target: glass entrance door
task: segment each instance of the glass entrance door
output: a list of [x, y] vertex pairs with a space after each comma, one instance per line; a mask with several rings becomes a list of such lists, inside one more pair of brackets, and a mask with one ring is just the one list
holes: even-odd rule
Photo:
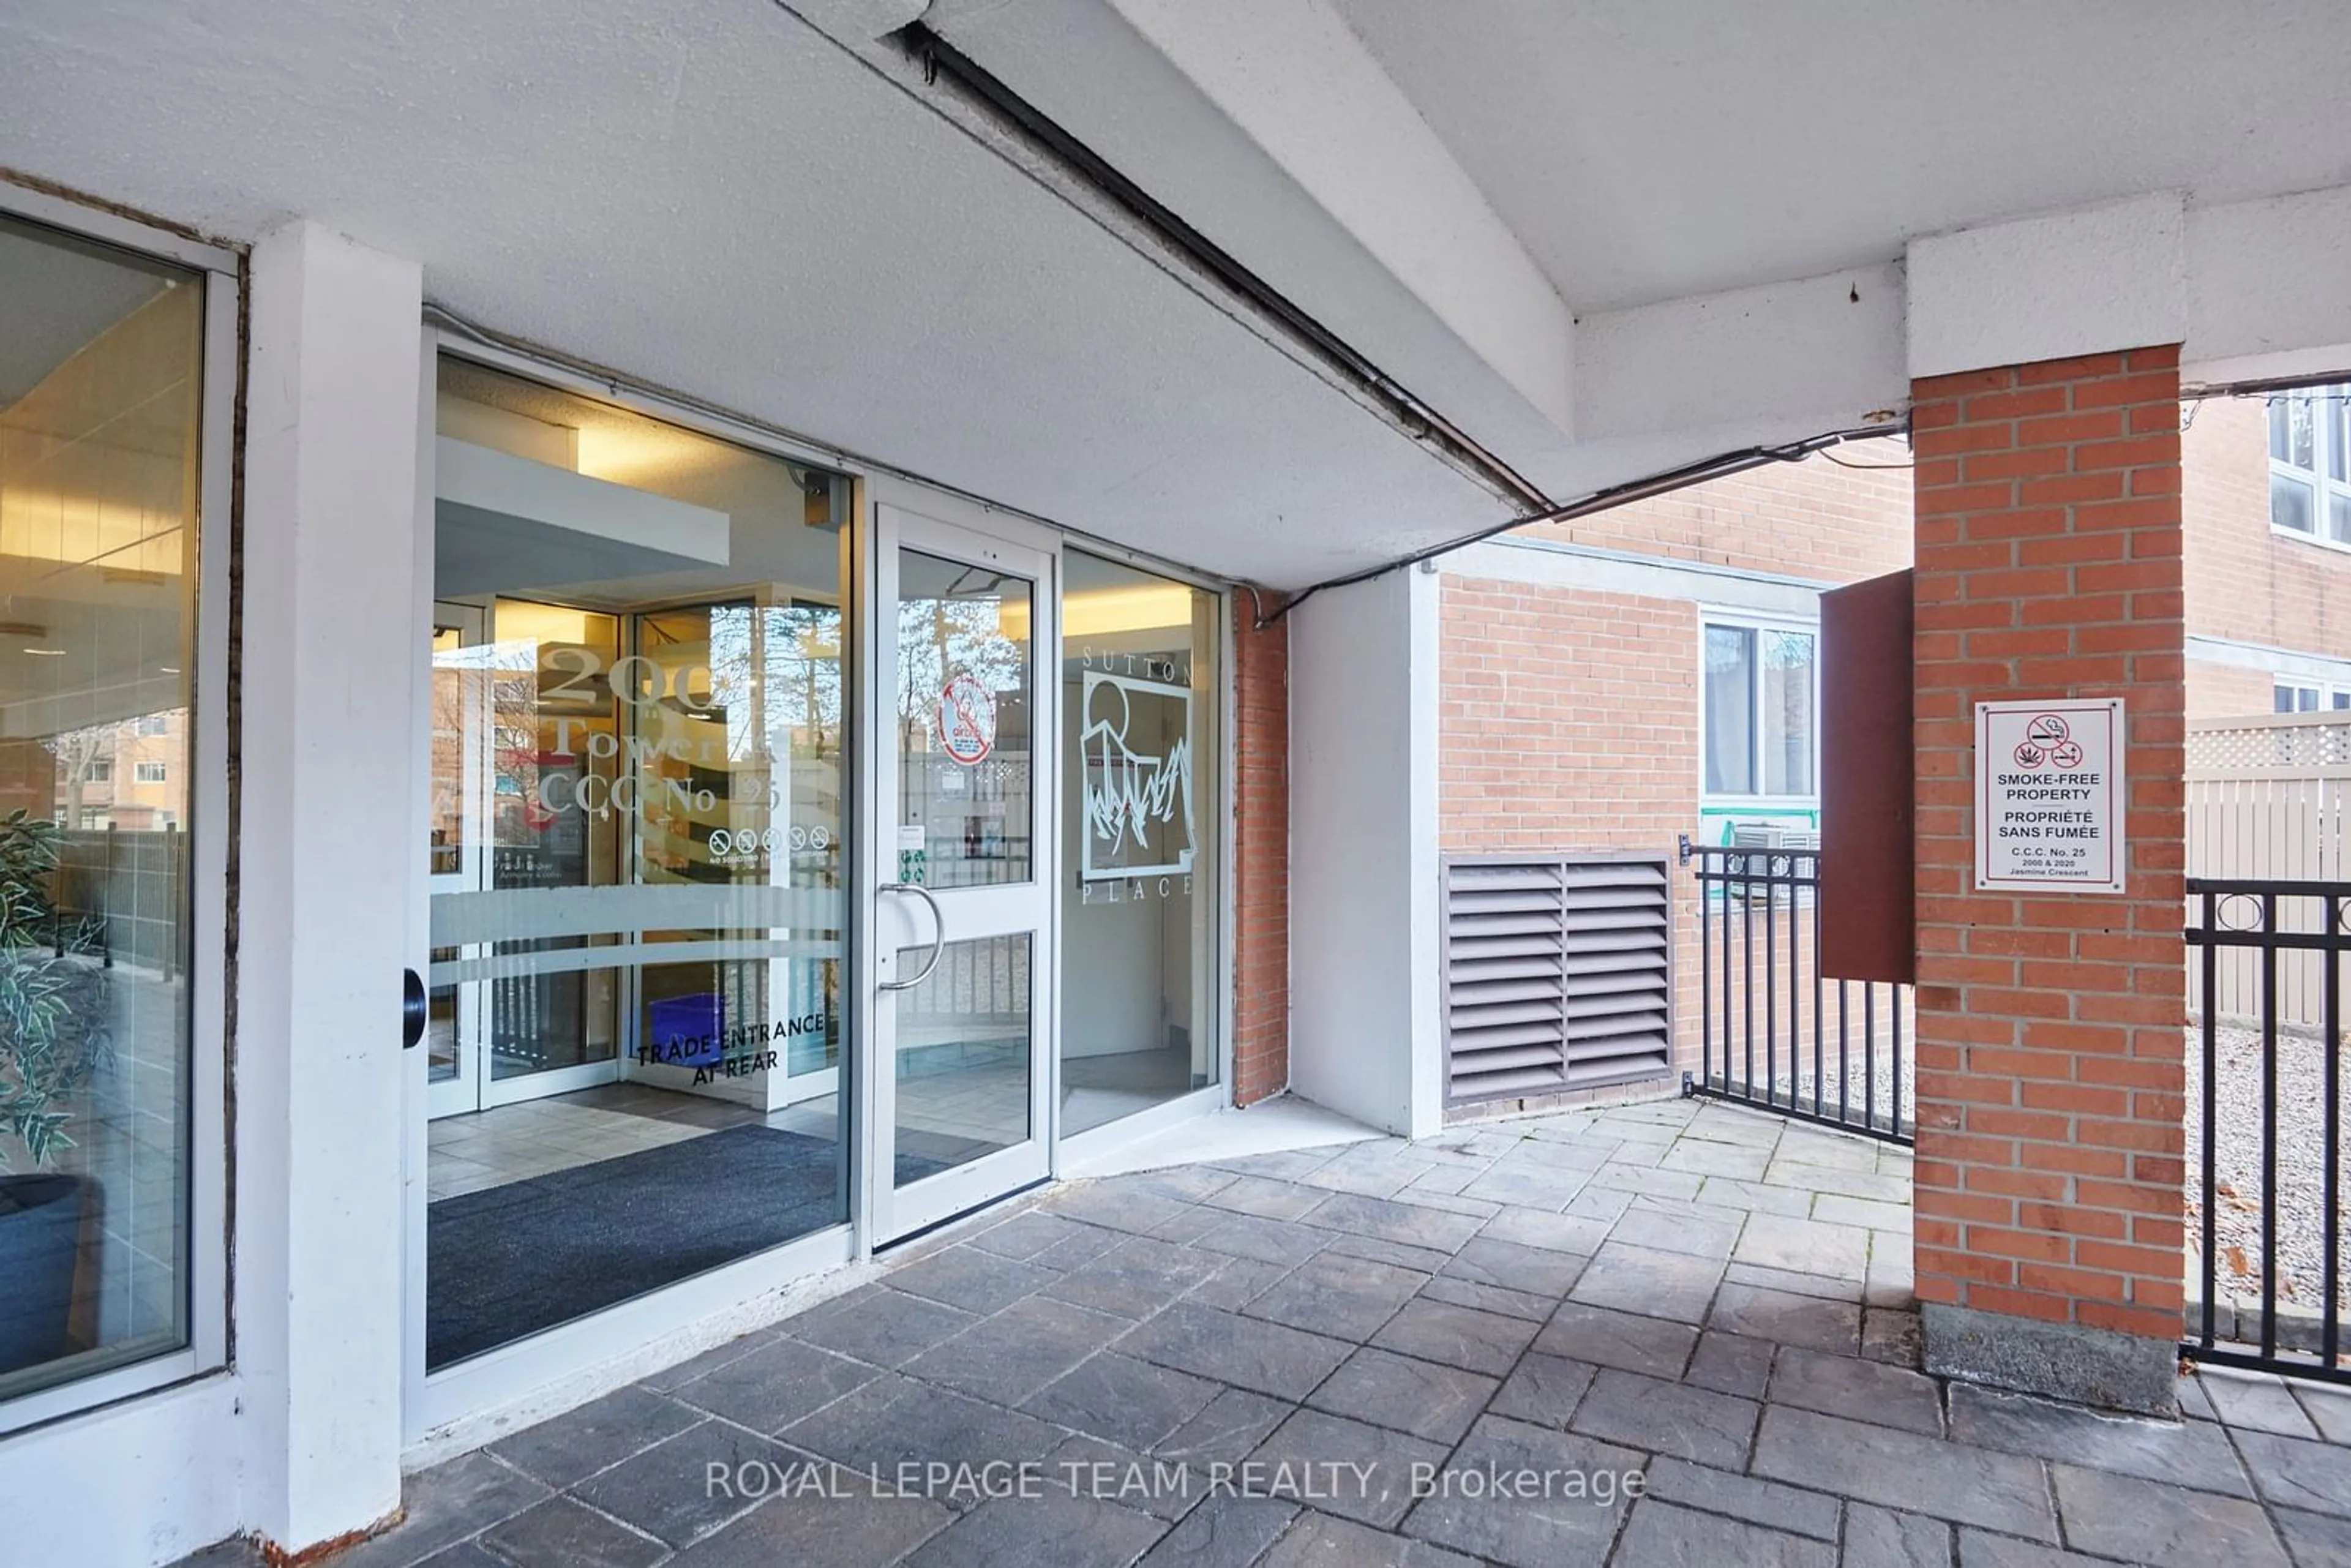
[[[428, 728], [431, 754], [427, 895], [434, 899], [486, 889], [489, 861], [489, 689], [486, 611], [473, 604], [434, 603], [432, 632]], [[483, 984], [470, 981], [432, 988], [426, 1046], [429, 1116], [437, 1118], [481, 1108]], [[438, 948], [430, 955], [434, 966], [454, 964], [463, 956], [457, 948]]]
[[852, 481], [577, 393], [449, 356], [437, 366], [430, 663], [415, 727], [429, 737], [428, 916], [418, 956], [436, 1016], [412, 1058], [425, 1116], [410, 1131], [411, 1436], [653, 1341], [682, 1322], [849, 1255], [849, 1173], [841, 1093], [856, 984], [847, 934], [858, 818], [848, 787], [860, 739], [848, 706], [863, 675], [847, 643]]
[[884, 507], [876, 513], [878, 679], [875, 961], [878, 993], [870, 1076], [875, 1121], [874, 1237], [887, 1242], [1044, 1177], [1048, 1172], [1052, 943], [1049, 913], [1054, 859], [1051, 744], [1057, 716], [1046, 658], [1055, 644], [1053, 562], [1049, 553]]
[[[616, 823], [562, 810], [594, 763], [583, 748], [559, 751], [563, 732], [617, 737], [611, 715], [570, 716], [550, 699], [538, 665], [540, 649], [557, 648], [602, 668], [616, 660], [622, 617], [529, 601], [486, 595], [481, 603], [441, 601], [434, 605], [430, 700], [432, 744], [429, 892], [436, 903], [475, 894], [611, 886], [621, 879], [622, 835]], [[615, 1082], [620, 1077], [621, 981], [580, 956], [590, 938], [517, 928], [495, 939], [434, 950], [436, 972], [500, 970], [488, 977], [446, 980], [432, 988], [428, 1040], [429, 1114], [443, 1117]]]

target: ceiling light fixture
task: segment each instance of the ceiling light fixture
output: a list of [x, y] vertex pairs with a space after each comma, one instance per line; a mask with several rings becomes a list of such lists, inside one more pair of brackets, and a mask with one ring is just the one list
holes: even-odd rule
[[27, 654], [45, 657], [55, 656], [65, 656], [67, 650], [59, 648], [50, 648], [26, 646], [21, 651]]

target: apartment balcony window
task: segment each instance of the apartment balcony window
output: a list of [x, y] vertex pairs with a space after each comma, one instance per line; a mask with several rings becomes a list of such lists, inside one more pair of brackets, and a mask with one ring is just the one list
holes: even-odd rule
[[1703, 794], [1711, 801], [1810, 802], [1817, 794], [1818, 631], [1813, 625], [1728, 620], [1709, 613], [1704, 622], [1701, 680]]
[[2351, 710], [2351, 686], [2279, 678], [2274, 686], [2274, 712], [2279, 715], [2328, 711]]
[[2351, 386], [2338, 385], [2275, 393], [2269, 399], [2271, 513], [2273, 528], [2328, 542], [2351, 545]]

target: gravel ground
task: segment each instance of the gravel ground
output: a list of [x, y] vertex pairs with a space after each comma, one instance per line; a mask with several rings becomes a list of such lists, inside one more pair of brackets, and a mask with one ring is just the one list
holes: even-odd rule
[[[2278, 1053], [2277, 1218], [2280, 1298], [2316, 1312], [2323, 1306], [2324, 1136], [2324, 1043], [2314, 1040], [2281, 1034]], [[2220, 1294], [2257, 1297], [2262, 1293], [2262, 1040], [2259, 1031], [2224, 1027], [2218, 1031], [2217, 1117], [2218, 1279]], [[2191, 1270], [2202, 1226], [2199, 1210], [2202, 1162], [2202, 1051], [2199, 1032], [2191, 1027], [2188, 1040], [2188, 1199]], [[2351, 1163], [2341, 1156], [2351, 1148], [2351, 1059], [2338, 1074], [2340, 1124], [2346, 1149], [2338, 1149], [2338, 1191], [2351, 1202]], [[2351, 1236], [2344, 1237], [2338, 1255], [2339, 1316], [2351, 1316]], [[2201, 1294], [2199, 1270], [2189, 1294]]]
[[[2324, 1234], [2324, 1045], [2316, 1040], [2281, 1034], [2278, 1061], [2278, 1289], [2281, 1301], [2315, 1312], [2323, 1309]], [[2219, 1292], [2222, 1297], [2259, 1298], [2262, 1292], [2262, 1045], [2258, 1030], [2224, 1027], [2219, 1032], [2217, 1200]], [[2196, 1249], [2201, 1236], [2202, 1103], [2200, 1033], [2190, 1027], [2187, 1052], [2187, 1192], [2189, 1294], [2201, 1296]], [[2351, 1051], [2347, 1051], [2338, 1080], [2342, 1146], [2338, 1151], [2339, 1192], [2351, 1207]], [[1809, 1111], [1813, 1082], [1809, 1051], [1792, 1077], [1782, 1043], [1771, 1092], [1782, 1103], [1792, 1089]], [[2351, 1233], [2344, 1234], [2338, 1248], [2339, 1317], [2351, 1322]], [[1850, 1113], [1860, 1118], [1865, 1071], [1856, 1038], [1845, 1079]], [[1882, 1115], [1893, 1089], [1891, 1061], [1881, 1041], [1875, 1070], [1876, 1103]], [[1916, 1126], [1907, 1027], [1901, 1090], [1905, 1127]], [[1832, 1050], [1822, 1085], [1823, 1100], [1832, 1114], [1839, 1079]], [[1743, 1061], [1730, 1063], [1734, 1088], [1743, 1083]], [[1755, 1062], [1760, 1082], [1765, 1064], [1760, 1050]]]
[[[1848, 1047], [1844, 1073], [1841, 1079], [1834, 1041], [1825, 1048], [1819, 1087], [1823, 1115], [1833, 1118], [1837, 1114], [1837, 1094], [1843, 1084], [1847, 1119], [1857, 1125], [1863, 1121], [1865, 1107], [1873, 1107], [1882, 1125], [1892, 1104], [1895, 1087], [1890, 1038], [1881, 1034], [1873, 1063], [1866, 1064], [1857, 1029]], [[1798, 1110], [1812, 1113], [1814, 1082], [1808, 1043], [1794, 1075], [1788, 1071], [1783, 1043], [1771, 1085], [1771, 1095], [1783, 1106], [1792, 1092], [1798, 1098]], [[1915, 1128], [1915, 1091], [1910, 1070], [1910, 1040], [1906, 1019], [1900, 1096], [1902, 1124], [1906, 1132]], [[1732, 1088], [1742, 1087], [1745, 1082], [1743, 1060], [1731, 1062]], [[1758, 1090], [1765, 1061], [1760, 1050], [1756, 1057]], [[1715, 1063], [1718, 1074], [1722, 1067], [1719, 1055]], [[1874, 1078], [1874, 1100], [1868, 1082]]]

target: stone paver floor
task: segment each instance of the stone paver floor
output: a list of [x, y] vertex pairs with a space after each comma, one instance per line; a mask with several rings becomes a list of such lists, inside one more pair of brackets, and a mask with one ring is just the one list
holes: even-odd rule
[[332, 1560], [337, 1568], [952, 1564], [1438, 1565], [1930, 1565], [2006, 1568], [2093, 1561], [2241, 1565], [2351, 1563], [2351, 1392], [2212, 1373], [2182, 1383], [2186, 1422], [2131, 1422], [1924, 1377], [1909, 1296], [1907, 1153], [1727, 1107], [1667, 1101], [1071, 1184], [925, 1242], [873, 1283], [412, 1479], [402, 1525]]

